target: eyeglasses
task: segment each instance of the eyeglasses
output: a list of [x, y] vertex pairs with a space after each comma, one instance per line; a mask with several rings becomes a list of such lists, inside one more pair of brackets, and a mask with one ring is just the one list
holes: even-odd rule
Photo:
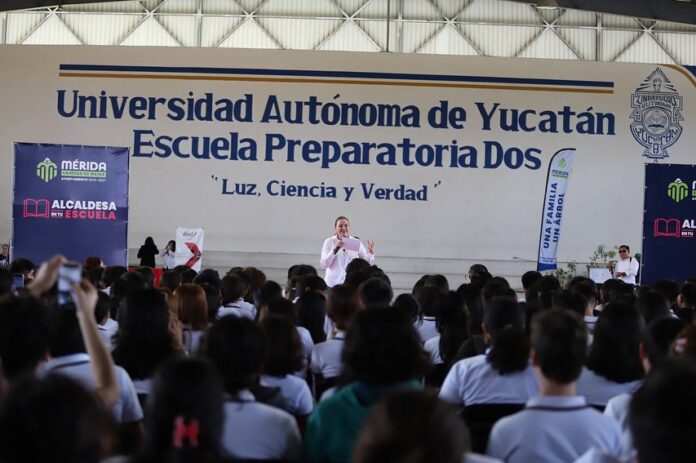
[[619, 253], [627, 253], [628, 251], [624, 249], [620, 250], [619, 249]]

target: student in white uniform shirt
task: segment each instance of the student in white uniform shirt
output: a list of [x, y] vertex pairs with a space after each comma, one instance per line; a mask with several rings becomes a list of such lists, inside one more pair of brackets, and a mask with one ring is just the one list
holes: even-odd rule
[[465, 406], [479, 404], [523, 404], [538, 394], [538, 386], [532, 368], [529, 363], [529, 347], [524, 328], [524, 316], [516, 299], [494, 297], [488, 303], [485, 310], [483, 328], [484, 336], [489, 337], [491, 346], [486, 354], [464, 359], [454, 364], [447, 375], [439, 393], [440, 398], [448, 402]]
[[[43, 365], [42, 374], [59, 374], [67, 376], [77, 381], [89, 390], [99, 387], [92, 368], [90, 355], [85, 352], [85, 346], [75, 310], [60, 309], [52, 311], [51, 332], [49, 340], [51, 355], [51, 359]], [[138, 429], [143, 418], [143, 413], [132, 381], [127, 372], [121, 367], [115, 367], [114, 372], [119, 391], [118, 399], [111, 409], [114, 418], [120, 423], [129, 424]], [[92, 319], [93, 308], [88, 315]]]
[[182, 324], [182, 341], [186, 355], [194, 355], [198, 353], [201, 342], [208, 328], [208, 311], [206, 294], [203, 288], [197, 284], [184, 284], [175, 290], [170, 303]]
[[259, 314], [261, 318], [257, 321], [261, 322], [266, 318], [270, 316], [279, 316], [291, 321], [299, 336], [303, 351], [303, 359], [301, 368], [293, 373], [296, 376], [305, 380], [307, 371], [310, 364], [314, 347], [313, 341], [309, 331], [305, 328], [297, 325], [297, 317], [295, 305], [287, 299], [279, 298], [265, 305], [263, 310]]
[[461, 346], [471, 336], [469, 313], [464, 305], [463, 300], [455, 291], [449, 291], [439, 296], [436, 303], [436, 327], [439, 334], [425, 342], [424, 347], [425, 351], [429, 353], [433, 365], [444, 364], [450, 365], [455, 358]]
[[250, 389], [257, 383], [267, 351], [267, 342], [264, 334], [259, 326], [248, 320], [229, 317], [218, 321], [210, 330], [207, 345], [207, 355], [218, 368], [222, 375], [226, 394], [224, 409], [225, 417], [222, 439], [224, 454], [232, 458], [243, 459], [269, 460], [273, 459], [295, 461], [302, 457], [302, 447], [299, 429], [294, 417], [286, 412], [257, 401]]
[[256, 308], [254, 305], [244, 301], [244, 297], [249, 286], [244, 282], [241, 276], [232, 273], [225, 276], [221, 281], [222, 307], [218, 314], [218, 318], [228, 315], [236, 315], [237, 313], [243, 317], [253, 320], [256, 318]]
[[599, 316], [594, 331], [593, 342], [589, 351], [586, 366], [577, 382], [578, 394], [584, 396], [589, 404], [603, 409], [609, 400], [613, 397], [623, 393], [632, 393], [640, 386], [644, 373], [639, 351], [643, 327], [642, 318], [635, 307], [628, 303], [617, 301], [607, 305]]
[[345, 337], [345, 333], [354, 316], [362, 307], [356, 290], [350, 286], [336, 285], [330, 290], [327, 305], [327, 313], [335, 326], [335, 330], [332, 337], [326, 341], [315, 346], [312, 357], [311, 367], [318, 383], [339, 377], [342, 372], [342, 362], [341, 358]]
[[617, 423], [589, 406], [583, 397], [577, 395], [575, 383], [580, 374], [586, 355], [587, 331], [580, 317], [572, 312], [555, 309], [538, 314], [532, 321], [531, 336], [531, 358], [540, 387], [539, 396], [529, 400], [524, 410], [502, 419], [495, 424], [491, 432], [487, 454], [510, 463], [523, 463], [530, 462], [541, 463], [570, 462], [581, 456], [590, 448], [596, 448], [618, 458], [622, 453], [621, 433]]
[[287, 400], [294, 415], [301, 418], [310, 414], [314, 408], [314, 404], [311, 392], [306, 381], [294, 375], [303, 365], [303, 350], [299, 336], [292, 322], [286, 318], [278, 316], [270, 316], [261, 321], [261, 326], [266, 335], [269, 345], [269, 354], [264, 367], [264, 373], [261, 377], [261, 384], [265, 386], [280, 387], [283, 397]]
[[421, 309], [422, 319], [417, 323], [416, 327], [423, 343], [437, 336], [438, 332], [436, 326], [436, 305], [437, 299], [441, 293], [438, 289], [432, 286], [422, 286], [413, 290], [413, 295]]

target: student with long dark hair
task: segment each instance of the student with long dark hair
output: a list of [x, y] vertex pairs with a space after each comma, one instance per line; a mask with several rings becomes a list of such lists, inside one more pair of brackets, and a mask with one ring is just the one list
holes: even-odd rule
[[160, 363], [168, 358], [177, 354], [170, 330], [170, 312], [164, 293], [156, 290], [133, 291], [127, 298], [121, 310], [121, 322], [117, 336], [115, 349], [113, 353], [116, 363], [124, 368], [134, 381], [138, 394], [142, 396], [149, 394], [150, 390], [150, 381]]
[[151, 397], [148, 402], [147, 425], [148, 431], [141, 454], [136, 460], [137, 463], [199, 463], [210, 463], [219, 461], [221, 454], [221, 436], [223, 421], [223, 393], [222, 382], [216, 370], [206, 359], [190, 359], [182, 357], [165, 362], [154, 377]]
[[327, 336], [325, 331], [326, 311], [326, 298], [323, 294], [319, 294], [314, 292], [304, 293], [297, 301], [298, 325], [307, 329], [311, 335], [314, 345], [325, 341]]
[[593, 343], [590, 349], [586, 366], [577, 383], [578, 394], [586, 397], [588, 403], [595, 406], [604, 407], [611, 398], [623, 393], [632, 393], [640, 386], [644, 373], [643, 367], [639, 353], [643, 330], [643, 320], [636, 308], [631, 305], [618, 302], [613, 302], [604, 308], [600, 314], [595, 326]]
[[299, 335], [292, 321], [284, 317], [271, 315], [261, 322], [261, 326], [265, 333], [269, 344], [269, 353], [264, 366], [264, 374], [261, 378], [261, 384], [265, 386], [279, 387], [284, 398], [289, 402], [293, 414], [301, 418], [310, 414], [314, 406], [311, 392], [306, 381], [293, 374], [303, 367], [303, 360], [304, 352]]
[[222, 447], [225, 455], [236, 459], [254, 459], [258, 460], [273, 459], [295, 461], [301, 457], [302, 449], [299, 429], [293, 416], [284, 411], [260, 402], [252, 390], [256, 388], [268, 351], [268, 342], [262, 329], [250, 320], [234, 317], [225, 317], [215, 323], [209, 332], [206, 353], [221, 373], [226, 394], [224, 406], [224, 424], [222, 436]]
[[334, 336], [322, 343], [315, 345], [311, 363], [313, 372], [321, 381], [339, 377], [342, 372], [341, 355], [345, 340], [346, 332], [356, 314], [362, 307], [357, 292], [353, 287], [342, 285], [336, 285], [330, 290], [327, 305], [327, 312], [335, 328]]
[[487, 354], [468, 358], [454, 364], [445, 379], [439, 394], [442, 399], [458, 405], [489, 404], [522, 404], [538, 394], [538, 386], [528, 359], [529, 355], [529, 345], [524, 326], [524, 315], [516, 300], [509, 298], [494, 298], [487, 302], [483, 326], [484, 336], [488, 337], [490, 348]]
[[350, 462], [352, 450], [365, 418], [374, 404], [391, 391], [400, 388], [418, 388], [428, 364], [427, 355], [423, 350], [417, 332], [408, 319], [391, 307], [375, 308], [359, 311], [348, 330], [342, 355], [346, 385], [329, 398], [319, 403], [308, 422], [305, 443], [306, 458], [309, 463], [330, 461], [335, 462]]
[[439, 364], [443, 363], [448, 366], [451, 365], [463, 343], [470, 337], [471, 332], [469, 314], [460, 296], [455, 291], [450, 291], [441, 295], [438, 299], [437, 304], [436, 327], [439, 335], [432, 338], [425, 342], [424, 348], [430, 355], [432, 364]]
[[373, 408], [366, 420], [355, 449], [353, 463], [407, 462], [412, 463], [460, 463], [470, 460], [462, 458], [470, 445], [466, 426], [453, 409], [439, 400], [435, 394], [428, 392], [408, 390], [394, 392]]

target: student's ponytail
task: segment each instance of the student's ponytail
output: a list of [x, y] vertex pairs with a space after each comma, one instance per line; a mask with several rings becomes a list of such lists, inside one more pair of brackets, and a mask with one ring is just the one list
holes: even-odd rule
[[491, 337], [491, 348], [486, 360], [502, 375], [525, 370], [528, 366], [529, 350], [529, 343], [527, 335], [524, 329], [524, 318], [516, 299], [495, 297], [488, 302], [485, 310], [484, 323]]

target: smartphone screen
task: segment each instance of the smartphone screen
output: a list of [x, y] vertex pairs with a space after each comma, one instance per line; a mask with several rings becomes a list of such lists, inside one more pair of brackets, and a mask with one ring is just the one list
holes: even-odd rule
[[82, 269], [80, 264], [76, 262], [67, 262], [59, 268], [58, 287], [58, 304], [62, 307], [74, 307], [74, 302], [72, 290], [72, 284], [80, 282], [82, 275]]
[[12, 291], [13, 293], [17, 291], [20, 288], [24, 287], [24, 275], [20, 273], [16, 274], [13, 274]]

